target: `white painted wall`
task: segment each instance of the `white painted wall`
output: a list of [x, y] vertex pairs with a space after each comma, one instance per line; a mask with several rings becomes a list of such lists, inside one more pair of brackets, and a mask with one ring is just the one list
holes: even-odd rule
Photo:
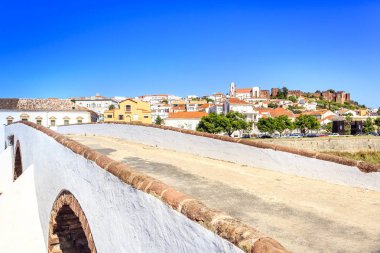
[[0, 154], [5, 148], [5, 132], [4, 125], [2, 124], [0, 124]]
[[8, 187], [12, 184], [13, 180], [13, 148], [14, 147], [10, 146], [5, 150], [1, 152], [0, 153], [0, 193], [1, 193], [5, 192]]
[[376, 190], [380, 191], [380, 173], [364, 173], [355, 167], [347, 166], [330, 162], [269, 149], [261, 149], [237, 143], [228, 142], [166, 130], [156, 128], [130, 125], [106, 124], [90, 124], [92, 125], [70, 126], [57, 127], [59, 132], [65, 134], [91, 134], [114, 137], [145, 144], [159, 147], [193, 154], [255, 167], [292, 174], [308, 178], [318, 179], [333, 183]]
[[155, 197], [135, 189], [81, 156], [74, 153], [51, 138], [39, 131], [22, 124], [14, 124], [6, 127], [6, 135], [15, 134], [15, 141], [20, 140], [23, 168], [34, 167], [35, 183], [40, 219], [45, 241], [48, 237], [48, 226], [51, 208], [56, 197], [64, 189], [69, 190], [78, 200], [89, 222], [98, 252], [194, 252], [243, 252], [230, 243], [179, 213], [173, 210]]
[[170, 126], [180, 128], [191, 130], [195, 130], [201, 119], [187, 119], [171, 118], [167, 118], [164, 120], [166, 126]]
[[29, 115], [28, 121], [32, 122], [37, 123], [36, 117], [42, 117], [42, 125], [46, 127], [50, 127], [50, 118], [55, 116], [56, 120], [56, 125], [64, 125], [64, 118], [69, 116], [69, 124], [77, 124], [78, 122], [77, 118], [82, 116], [82, 123], [91, 123], [91, 116], [90, 112], [86, 111], [26, 111], [4, 110], [0, 110], [0, 125], [7, 125], [7, 117], [12, 117], [14, 118], [13, 122], [20, 121], [21, 119], [20, 115], [25, 114]]

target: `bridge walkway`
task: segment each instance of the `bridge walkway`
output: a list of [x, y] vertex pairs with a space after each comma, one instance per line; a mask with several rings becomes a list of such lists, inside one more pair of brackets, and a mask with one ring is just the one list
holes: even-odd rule
[[210, 207], [220, 209], [232, 216], [240, 219], [279, 241], [288, 249], [294, 252], [376, 252], [380, 250], [380, 214], [380, 192], [329, 183], [271, 171], [192, 155], [107, 137], [69, 135], [67, 136], [106, 155], [115, 160], [122, 161], [134, 168], [160, 180], [171, 186], [200, 200]]

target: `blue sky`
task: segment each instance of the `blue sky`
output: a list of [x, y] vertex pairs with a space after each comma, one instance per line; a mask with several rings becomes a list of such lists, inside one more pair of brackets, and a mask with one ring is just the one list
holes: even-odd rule
[[227, 92], [229, 84], [232, 80], [240, 87], [259, 86], [264, 89], [286, 85], [290, 89], [310, 91], [329, 89], [350, 91], [353, 99], [372, 107], [380, 106], [378, 95], [380, 84], [380, 1], [306, 1], [237, 1], [179, 1], [147, 1], [143, 0], [123, 1], [80, 1], [63, 0], [0, 1], [0, 97], [59, 97], [88, 96], [98, 92], [107, 96], [135, 96], [150, 93], [167, 93], [180, 95], [195, 94], [199, 95], [210, 94], [216, 91]]

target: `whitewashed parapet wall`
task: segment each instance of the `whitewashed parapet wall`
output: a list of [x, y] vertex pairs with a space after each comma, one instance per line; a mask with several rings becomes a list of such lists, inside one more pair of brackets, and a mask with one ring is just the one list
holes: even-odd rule
[[16, 141], [20, 142], [23, 168], [34, 167], [35, 172], [35, 190], [38, 203], [39, 214], [44, 235], [47, 241], [49, 230], [49, 221], [53, 204], [58, 195], [64, 190], [70, 191], [79, 202], [88, 220], [97, 250], [97, 252], [243, 252], [239, 248], [174, 210], [157, 198], [133, 187], [125, 183], [118, 178], [83, 156], [74, 152], [57, 141], [60, 137], [54, 139], [43, 132], [24, 124], [19, 123], [6, 126], [5, 136], [14, 135]]
[[240, 144], [242, 143], [231, 142], [163, 129], [138, 125], [120, 124], [89, 124], [87, 125], [75, 125], [58, 127], [57, 131], [63, 134], [93, 134], [101, 136], [107, 136], [119, 138], [144, 144], [189, 153], [202, 156], [270, 170], [292, 174], [308, 178], [318, 179], [333, 183], [376, 190], [380, 190], [380, 172], [364, 173], [354, 166], [349, 166], [328, 161], [276, 150], [269, 148], [261, 148]]
[[4, 150], [5, 148], [5, 126], [0, 124], [0, 152]]

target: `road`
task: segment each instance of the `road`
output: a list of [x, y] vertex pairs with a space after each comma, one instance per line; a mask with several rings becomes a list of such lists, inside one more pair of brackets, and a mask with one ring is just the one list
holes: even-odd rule
[[112, 138], [96, 136], [67, 135], [69, 137], [106, 155], [115, 160], [122, 161], [134, 168], [160, 180], [171, 186], [200, 200], [210, 207], [219, 209], [232, 216], [237, 218], [279, 241], [288, 249], [294, 252], [380, 252], [380, 192], [363, 189], [331, 184], [326, 182], [241, 165], [192, 155]]

